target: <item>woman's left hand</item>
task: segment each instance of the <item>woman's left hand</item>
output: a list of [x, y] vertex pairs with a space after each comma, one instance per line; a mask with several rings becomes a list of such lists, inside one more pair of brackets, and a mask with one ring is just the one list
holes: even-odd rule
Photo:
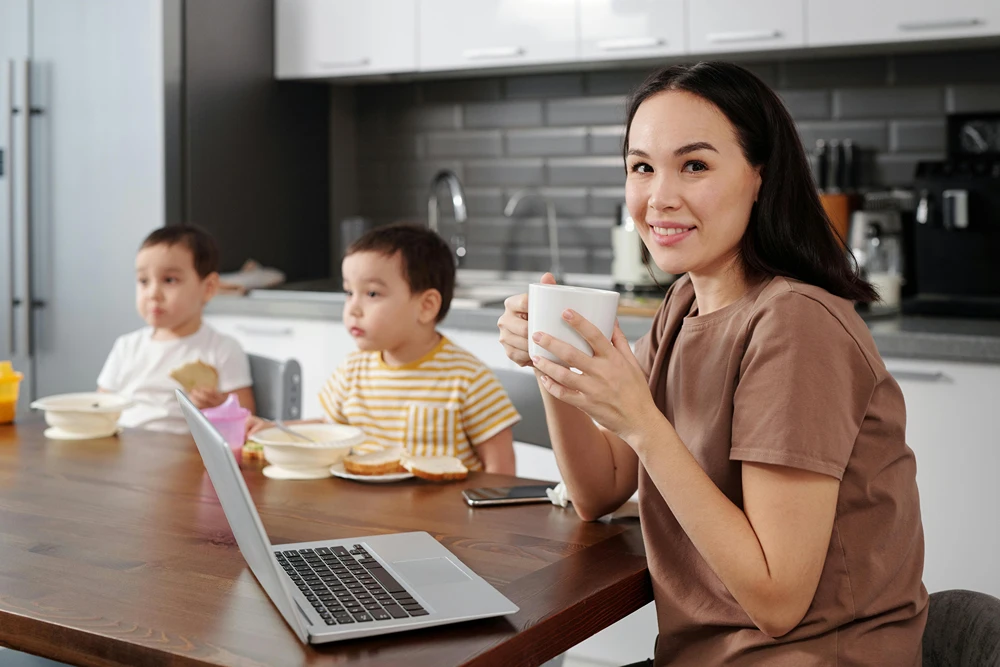
[[563, 319], [585, 339], [595, 352], [591, 357], [567, 343], [540, 332], [533, 334], [535, 342], [571, 367], [580, 370], [580, 374], [540, 356], [532, 357], [533, 366], [541, 373], [542, 384], [551, 395], [585, 412], [600, 425], [628, 442], [652, 416], [662, 416], [652, 398], [646, 377], [616, 321], [610, 342], [597, 327], [574, 311], [568, 310], [563, 313]]

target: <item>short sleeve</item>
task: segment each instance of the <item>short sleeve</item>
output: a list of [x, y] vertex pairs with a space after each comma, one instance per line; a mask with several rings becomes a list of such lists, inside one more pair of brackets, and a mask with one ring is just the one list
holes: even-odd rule
[[876, 376], [858, 343], [839, 320], [820, 302], [802, 293], [788, 292], [776, 295], [763, 304], [750, 319], [747, 344], [734, 397], [731, 459], [787, 466], [825, 474], [842, 479], [875, 388]]
[[123, 339], [120, 336], [113, 345], [111, 350], [97, 379], [97, 384], [98, 388], [111, 392], [116, 392], [122, 389], [121, 375], [125, 356]]
[[222, 337], [217, 359], [217, 369], [219, 376], [219, 391], [224, 394], [252, 386], [252, 381], [248, 357], [236, 340], [228, 337]]
[[519, 422], [521, 418], [497, 377], [484, 365], [474, 376], [469, 385], [465, 399], [461, 407], [462, 422], [467, 438], [472, 445], [476, 446], [485, 442], [495, 435]]
[[319, 394], [319, 401], [328, 419], [334, 423], [345, 424], [349, 423], [343, 409], [344, 400], [348, 390], [348, 366], [352, 357], [348, 357], [336, 370], [323, 386]]

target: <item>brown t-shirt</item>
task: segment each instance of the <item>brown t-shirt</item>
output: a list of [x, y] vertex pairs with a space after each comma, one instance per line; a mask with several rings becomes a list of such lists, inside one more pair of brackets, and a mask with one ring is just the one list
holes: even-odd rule
[[686, 275], [676, 282], [654, 320], [652, 331], [636, 343], [636, 355], [646, 371], [654, 400], [707, 474], [732, 502], [742, 508], [741, 460], [817, 471], [841, 480], [832, 535], [815, 597], [800, 625], [776, 640], [761, 633], [690, 541], [644, 469], [639, 472], [640, 513], [659, 620], [656, 665], [766, 665], [770, 667], [834, 665], [920, 666], [921, 640], [926, 618], [927, 594], [922, 582], [923, 540], [913, 453], [905, 443], [905, 408], [900, 388], [886, 370], [868, 330], [851, 303], [814, 286], [779, 277], [762, 282], [737, 301], [717, 311], [698, 316], [692, 283]]

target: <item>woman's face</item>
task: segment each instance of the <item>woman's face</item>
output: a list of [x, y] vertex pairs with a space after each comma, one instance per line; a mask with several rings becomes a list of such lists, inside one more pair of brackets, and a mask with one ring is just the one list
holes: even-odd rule
[[656, 266], [669, 273], [713, 276], [727, 269], [737, 257], [739, 244], [748, 224], [750, 213], [761, 184], [760, 172], [745, 160], [733, 126], [718, 108], [701, 97], [683, 91], [669, 91], [656, 94], [641, 103], [633, 119], [628, 138], [629, 152], [626, 158], [626, 205]]

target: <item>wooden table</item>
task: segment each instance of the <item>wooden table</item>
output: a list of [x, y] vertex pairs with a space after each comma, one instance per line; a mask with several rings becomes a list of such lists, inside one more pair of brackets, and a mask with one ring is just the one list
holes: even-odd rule
[[583, 523], [573, 512], [550, 505], [469, 509], [459, 494], [463, 487], [527, 483], [516, 478], [475, 472], [464, 482], [438, 485], [419, 481], [372, 485], [334, 479], [289, 482], [268, 480], [255, 468], [243, 472], [273, 544], [418, 530], [426, 530], [521, 608], [517, 615], [313, 647], [301, 645], [267, 597], [241, 556], [191, 438], [129, 430], [117, 437], [83, 442], [45, 440], [41, 421], [0, 427], [0, 644], [78, 665], [236, 665], [240, 666], [345, 665], [396, 665], [445, 667], [451, 665], [537, 665], [650, 602], [652, 594], [637, 521]]

